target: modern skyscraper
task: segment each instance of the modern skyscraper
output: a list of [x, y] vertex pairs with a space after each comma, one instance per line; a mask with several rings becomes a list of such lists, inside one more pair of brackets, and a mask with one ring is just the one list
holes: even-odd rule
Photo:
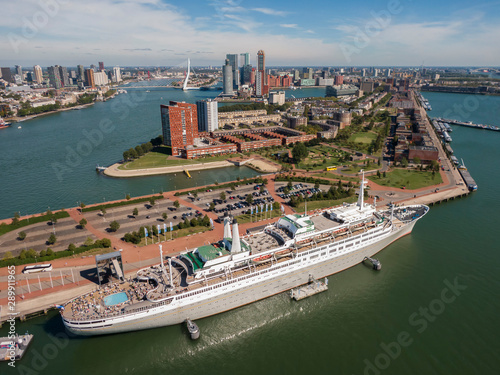
[[35, 65], [34, 68], [34, 81], [39, 84], [41, 84], [43, 81], [43, 74], [42, 69], [39, 65]]
[[258, 62], [256, 76], [256, 96], [262, 96], [268, 94], [268, 83], [267, 74], [265, 68], [265, 54], [263, 50], [259, 50], [257, 55], [258, 59]]
[[120, 82], [122, 81], [120, 67], [114, 67], [113, 70], [113, 78], [115, 82]]
[[191, 104], [180, 102], [170, 101], [169, 105], [160, 105], [161, 112], [163, 140], [164, 144], [171, 147], [172, 151], [172, 155], [176, 156], [181, 155], [181, 150], [187, 146], [194, 144], [194, 139], [198, 137], [198, 130], [197, 107], [195, 104]]
[[48, 72], [50, 85], [54, 87], [55, 89], [59, 89], [62, 87], [60, 73], [59, 66], [55, 65], [57, 66], [52, 66], [48, 67]]
[[208, 100], [198, 101], [196, 103], [197, 107], [198, 123], [198, 132], [210, 132], [214, 131], [218, 129], [218, 102], [213, 100], [209, 99]]
[[104, 63], [102, 62], [97, 63], [99, 64], [99, 70], [102, 71], [104, 70]]
[[85, 81], [85, 71], [83, 65], [77, 65], [78, 77], [81, 81]]
[[246, 65], [244, 65], [240, 70], [240, 75], [241, 83], [242, 85], [251, 83], [251, 80], [252, 66], [248, 64]]
[[265, 54], [263, 50], [259, 50], [257, 56], [258, 54], [258, 61], [257, 70], [265, 71]]
[[265, 91], [264, 86], [264, 72], [261, 70], [257, 70], [256, 73], [255, 83], [256, 87], [256, 96], [263, 96]]
[[61, 81], [62, 86], [64, 87], [69, 86], [69, 78], [68, 74], [67, 69], [66, 67], [59, 66], [59, 73]]
[[86, 69], [85, 72], [85, 85], [91, 87], [91, 88], [95, 88], [94, 71], [93, 69]]
[[10, 67], [2, 67], [1, 69], [0, 67], [1, 75], [2, 79], [7, 82], [10, 83], [14, 82], [13, 81], [13, 79]]
[[226, 95], [233, 95], [234, 91], [233, 90], [233, 80], [232, 67], [228, 59], [225, 60], [225, 64], [223, 67], [223, 94]]
[[225, 59], [229, 60], [230, 65], [231, 65], [233, 77], [233, 88], [234, 90], [238, 90], [240, 85], [239, 72], [238, 58], [238, 54], [227, 54]]
[[20, 76], [21, 76], [21, 78], [23, 77], [22, 66], [18, 65], [15, 66], [16, 74]]
[[242, 53], [240, 54], [241, 60], [241, 65], [243, 66], [250, 65], [250, 55], [247, 51], [247, 53]]

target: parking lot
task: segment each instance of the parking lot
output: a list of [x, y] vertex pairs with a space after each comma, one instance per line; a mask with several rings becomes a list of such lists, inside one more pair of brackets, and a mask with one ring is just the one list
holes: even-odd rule
[[[272, 204], [274, 200], [265, 187], [261, 190], [261, 185], [257, 185], [253, 183], [246, 183], [248, 184], [237, 185], [236, 190], [226, 189], [209, 190], [202, 193], [198, 193], [196, 197], [193, 195], [186, 196], [183, 198], [204, 209], [203, 210], [209, 213], [211, 204], [213, 203], [214, 208], [212, 212], [221, 217], [227, 212], [234, 216], [237, 216], [248, 212], [251, 206], [257, 206], [268, 204]], [[253, 200], [251, 204], [247, 202], [247, 195], [252, 195]], [[223, 193], [225, 199], [221, 199], [221, 193]]]
[[[277, 195], [283, 199], [288, 202], [292, 196], [302, 196], [303, 198], [310, 197], [315, 193], [327, 191], [331, 186], [325, 185], [320, 185], [319, 188], [315, 188], [313, 183], [295, 183], [289, 188], [287, 182], [277, 182], [275, 185]], [[286, 193], [287, 188], [288, 192]]]

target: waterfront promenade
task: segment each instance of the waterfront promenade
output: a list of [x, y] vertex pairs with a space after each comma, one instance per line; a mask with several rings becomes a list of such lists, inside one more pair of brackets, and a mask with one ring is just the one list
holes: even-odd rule
[[219, 162], [199, 163], [167, 167], [163, 167], [139, 169], [128, 170], [124, 169], [120, 169], [118, 168], [124, 164], [120, 163], [116, 163], [105, 169], [103, 173], [109, 177], [122, 178], [126, 178], [157, 175], [175, 173], [181, 173], [185, 170], [194, 171], [227, 167], [234, 166], [234, 164], [228, 161], [217, 161]]
[[[17, 284], [17, 295], [16, 310], [20, 316], [24, 316], [51, 308], [56, 304], [61, 304], [78, 295], [89, 292], [97, 287], [93, 275], [95, 271], [95, 260], [93, 256], [77, 256], [70, 258], [58, 259], [51, 262], [54, 270], [50, 275], [44, 274], [22, 275], [23, 266], [16, 266]], [[160, 262], [159, 253], [159, 244], [163, 245], [164, 255], [175, 256], [181, 252], [197, 247], [201, 244], [211, 243], [221, 240], [223, 233], [223, 225], [215, 221], [218, 216], [211, 212], [206, 213], [214, 222], [213, 230], [188, 236], [140, 247], [123, 241], [111, 233], [96, 228], [89, 222], [85, 228], [98, 239], [109, 238], [112, 243], [112, 248], [122, 252], [125, 275], [133, 277], [140, 268], [146, 267]], [[469, 194], [464, 185], [456, 186], [454, 181], [450, 181], [445, 173], [442, 171], [443, 183], [439, 185], [415, 190], [407, 190], [377, 186], [374, 182], [369, 181], [371, 195], [380, 194], [379, 205], [391, 203], [400, 204], [428, 204], [444, 201]], [[3, 267], [0, 271], [0, 303], [3, 312], [0, 321], [6, 320], [7, 297], [6, 293], [7, 285], [7, 269]], [[286, 215], [296, 212], [289, 206], [284, 204], [284, 200], [277, 195], [274, 179], [277, 175], [268, 175], [267, 189], [276, 202], [284, 205]], [[178, 200], [181, 205], [197, 210], [202, 208], [180, 196], [175, 196], [173, 192], [167, 192], [162, 195], [169, 201]], [[277, 218], [239, 225], [242, 233], [246, 233], [249, 229], [263, 226], [275, 222]], [[76, 224], [87, 215], [77, 208], [72, 208], [67, 211]]]

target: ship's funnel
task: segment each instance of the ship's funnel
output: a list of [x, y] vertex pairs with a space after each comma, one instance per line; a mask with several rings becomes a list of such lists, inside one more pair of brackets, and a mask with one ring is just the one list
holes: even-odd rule
[[233, 237], [231, 235], [230, 218], [227, 211], [226, 213], [225, 211], [224, 218], [224, 231], [223, 238], [229, 238]]
[[239, 233], [238, 224], [236, 219], [234, 219], [233, 222], [233, 236], [232, 240], [231, 253], [236, 253], [241, 252], [241, 246]]

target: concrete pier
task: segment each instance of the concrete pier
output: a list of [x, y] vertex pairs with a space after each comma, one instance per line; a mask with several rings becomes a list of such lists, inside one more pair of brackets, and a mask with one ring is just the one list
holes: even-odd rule
[[312, 281], [305, 285], [292, 289], [290, 294], [291, 298], [297, 301], [301, 300], [308, 297], [328, 290], [328, 282], [326, 277], [324, 282], [318, 280], [312, 279]]

